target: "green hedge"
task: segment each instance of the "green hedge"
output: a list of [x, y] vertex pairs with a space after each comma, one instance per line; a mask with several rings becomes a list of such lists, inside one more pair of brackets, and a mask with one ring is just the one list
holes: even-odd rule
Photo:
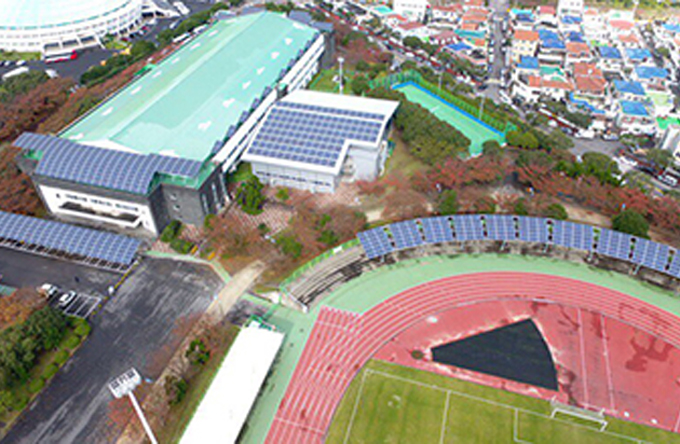
[[33, 380], [28, 384], [28, 389], [31, 394], [35, 394], [39, 392], [44, 388], [45, 382], [42, 378], [38, 378]]
[[61, 366], [69, 359], [70, 355], [70, 353], [66, 350], [61, 349], [57, 352], [54, 357], [53, 361], [56, 365]]
[[52, 363], [45, 368], [42, 374], [42, 379], [46, 381], [50, 379], [58, 372], [59, 368], [58, 364]]
[[65, 340], [63, 345], [68, 349], [72, 350], [79, 346], [81, 341], [80, 337], [75, 335], [69, 337]]

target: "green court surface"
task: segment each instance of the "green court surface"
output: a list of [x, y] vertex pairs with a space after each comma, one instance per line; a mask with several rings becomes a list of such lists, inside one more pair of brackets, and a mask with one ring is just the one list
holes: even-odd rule
[[561, 413], [551, 417], [552, 408], [549, 402], [411, 368], [375, 360], [369, 362], [353, 381], [337, 410], [326, 440], [326, 444], [375, 443], [415, 443], [422, 444], [485, 443], [545, 443], [616, 444], [648, 442], [662, 443], [680, 443], [680, 435], [612, 418], [606, 418], [606, 428], [602, 431], [598, 422]]
[[674, 125], [680, 126], [680, 117], [669, 117], [667, 118], [657, 118], [657, 123], [660, 129], [665, 131], [669, 126]]
[[219, 21], [173, 54], [66, 130], [60, 135], [71, 140], [109, 147], [118, 147], [144, 154], [162, 154], [203, 161], [210, 155], [216, 142], [224, 139], [230, 126], [237, 126], [244, 112], [249, 112], [255, 99], [261, 98], [266, 88], [275, 86], [282, 72], [317, 33], [314, 29], [289, 20], [278, 14], [266, 12]]
[[[646, 301], [672, 313], [680, 315], [680, 300], [669, 292], [624, 275], [576, 263], [541, 257], [500, 254], [484, 254], [479, 255], [437, 256], [407, 260], [384, 266], [365, 274], [341, 286], [316, 305], [307, 314], [284, 308], [275, 311], [269, 321], [286, 334], [280, 354], [249, 418], [247, 427], [241, 438], [242, 444], [261, 444], [265, 438], [316, 320], [321, 306], [329, 306], [358, 313], [364, 312], [398, 293], [423, 283], [450, 276], [489, 271], [524, 271], [561, 276], [588, 282], [625, 293]], [[261, 303], [261, 299], [253, 298], [253, 302]]]
[[485, 141], [491, 140], [495, 140], [502, 144], [505, 143], [503, 134], [493, 129], [479, 120], [473, 117], [429, 92], [421, 88], [414, 84], [405, 84], [394, 88], [403, 93], [409, 101], [417, 103], [424, 107], [434, 114], [439, 119], [449, 124], [460, 131], [471, 140], [469, 151], [471, 156], [479, 155], [482, 151], [482, 146]]

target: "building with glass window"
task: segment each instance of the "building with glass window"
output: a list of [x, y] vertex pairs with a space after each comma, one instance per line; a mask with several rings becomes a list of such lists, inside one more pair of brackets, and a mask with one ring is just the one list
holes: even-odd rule
[[55, 136], [24, 134], [14, 144], [24, 150], [19, 164], [31, 177], [46, 207], [55, 216], [98, 224], [112, 224], [122, 229], [143, 229], [156, 235], [172, 220], [201, 225], [206, 215], [218, 212], [227, 200], [225, 176], [238, 162], [256, 127], [267, 111], [282, 96], [306, 85], [317, 71], [324, 52], [324, 35], [315, 29], [274, 13], [264, 12], [220, 20], [155, 66], [151, 65], [135, 80]]

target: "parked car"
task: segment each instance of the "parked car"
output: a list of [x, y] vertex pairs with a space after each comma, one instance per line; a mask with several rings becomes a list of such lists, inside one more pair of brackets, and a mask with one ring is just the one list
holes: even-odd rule
[[72, 302], [76, 297], [77, 295], [78, 294], [74, 291], [72, 290], [68, 292], [61, 295], [58, 302], [59, 306], [65, 306]]
[[49, 299], [53, 297], [60, 292], [60, 290], [58, 286], [49, 283], [45, 283], [37, 289], [38, 293]]

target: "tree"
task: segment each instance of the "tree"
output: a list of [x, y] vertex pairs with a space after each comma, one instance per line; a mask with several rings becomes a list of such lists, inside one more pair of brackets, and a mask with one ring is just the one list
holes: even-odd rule
[[277, 243], [284, 254], [293, 258], [296, 259], [300, 257], [302, 252], [303, 247], [301, 243], [299, 243], [295, 237], [291, 235], [280, 236], [277, 240]]
[[455, 190], [444, 190], [440, 195], [438, 201], [438, 210], [441, 215], [452, 215], [458, 213], [458, 205], [457, 194]]
[[597, 152], [588, 152], [582, 155], [582, 160], [585, 174], [595, 177], [602, 183], [606, 183], [614, 185], [618, 185], [620, 172], [618, 165], [612, 158], [605, 154]]
[[498, 141], [494, 140], [488, 140], [483, 143], [482, 148], [483, 155], [491, 157], [501, 157], [503, 153], [503, 150]]
[[548, 205], [545, 211], [545, 217], [557, 220], [564, 220], [568, 219], [568, 214], [564, 206], [558, 203], [553, 203]]
[[410, 36], [403, 39], [403, 44], [408, 47], [415, 49], [418, 49], [422, 47], [423, 43], [418, 37]]
[[132, 57], [135, 61], [146, 57], [152, 54], [156, 50], [156, 46], [153, 42], [146, 40], [139, 40], [134, 43], [130, 49], [130, 53]]
[[660, 168], [665, 169], [672, 165], [673, 161], [674, 161], [672, 151], [658, 148], [652, 148], [647, 151], [646, 155], [647, 159]]
[[641, 214], [633, 210], [627, 209], [622, 211], [612, 218], [612, 228], [618, 231], [636, 236], [646, 238], [648, 238], [649, 223], [647, 221]]
[[356, 95], [360, 96], [364, 94], [365, 92], [369, 90], [370, 86], [369, 87], [369, 82], [365, 76], [360, 75], [355, 77], [354, 77], [351, 83], [352, 92]]
[[569, 136], [565, 135], [563, 131], [559, 129], [554, 129], [545, 139], [543, 148], [550, 151], [555, 150], [568, 150], [573, 148], [574, 144], [573, 140]]
[[260, 214], [265, 201], [265, 197], [262, 192], [264, 186], [257, 177], [256, 175], [251, 176], [239, 186], [236, 195], [236, 199], [245, 213], [253, 215]]

